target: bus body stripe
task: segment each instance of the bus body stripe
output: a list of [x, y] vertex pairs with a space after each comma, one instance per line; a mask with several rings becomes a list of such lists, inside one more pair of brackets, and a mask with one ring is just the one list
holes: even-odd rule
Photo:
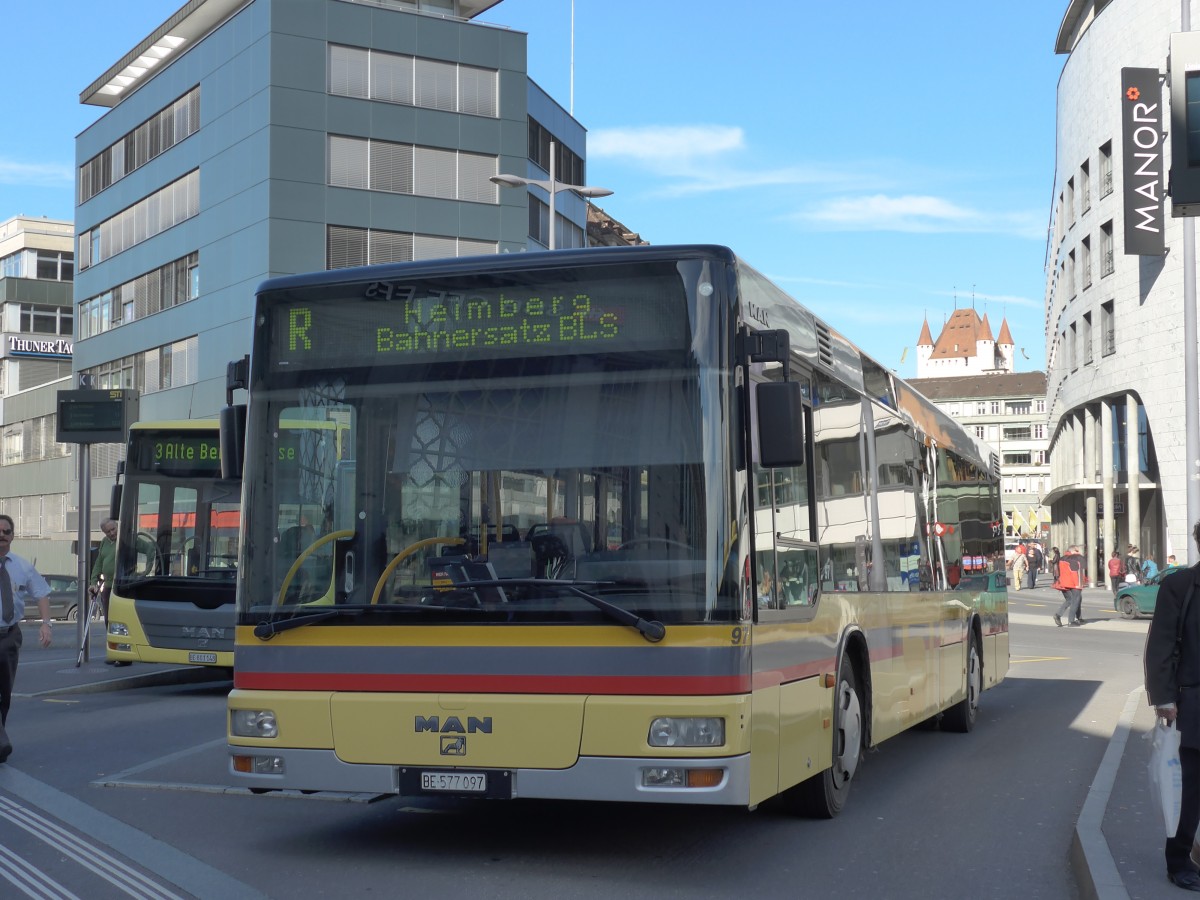
[[559, 676], [460, 674], [366, 674], [350, 672], [313, 673], [293, 672], [250, 672], [236, 671], [234, 681], [235, 688], [242, 690], [269, 690], [454, 693], [573, 694], [606, 695], [722, 695], [747, 693], [752, 689], [750, 676]]

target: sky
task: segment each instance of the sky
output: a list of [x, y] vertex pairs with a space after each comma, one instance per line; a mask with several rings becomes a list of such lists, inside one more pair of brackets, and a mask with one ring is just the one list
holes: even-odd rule
[[[1017, 371], [1045, 370], [1044, 301], [1046, 242], [1054, 183], [1056, 87], [1065, 57], [1054, 53], [1055, 38], [1069, 0], [1010, 0], [1002, 5], [943, 0], [870, 0], [841, 4], [794, 0], [765, 5], [699, 0], [502, 0], [478, 19], [528, 34], [528, 74], [588, 129], [587, 184], [614, 190], [599, 206], [652, 244], [723, 243], [881, 363], [904, 377], [916, 377], [916, 342], [925, 316], [935, 337], [955, 307], [974, 306], [998, 330], [1005, 317], [1014, 336]], [[104, 111], [78, 102], [81, 91], [182, 5], [183, 0], [125, 0], [109, 6], [88, 0], [43, 0], [6, 11], [6, 121], [0, 133], [0, 220], [16, 214], [73, 218], [74, 137]]]

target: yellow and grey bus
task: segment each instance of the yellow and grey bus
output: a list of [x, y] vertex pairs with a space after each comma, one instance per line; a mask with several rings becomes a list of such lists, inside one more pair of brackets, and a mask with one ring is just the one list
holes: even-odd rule
[[212, 419], [133, 424], [130, 430], [121, 493], [115, 579], [110, 595], [106, 636], [106, 659], [114, 663], [149, 662], [233, 667], [236, 574], [240, 521], [241, 481], [221, 478], [218, 422]]
[[[228, 700], [231, 771], [247, 788], [509, 798], [557, 798], [753, 806], [776, 795], [797, 811], [829, 817], [841, 810], [864, 751], [921, 722], [964, 733], [977, 722], [981, 693], [1005, 678], [1009, 652], [998, 462], [984, 445], [724, 247], [686, 246], [588, 249], [396, 264], [273, 279], [258, 292], [249, 392], [234, 684]], [[294, 433], [294, 421], [335, 422], [344, 432], [336, 453], [319, 452], [320, 428]], [[285, 539], [300, 505], [323, 511], [303, 540]], [[306, 565], [319, 570], [307, 595], [296, 583]]]

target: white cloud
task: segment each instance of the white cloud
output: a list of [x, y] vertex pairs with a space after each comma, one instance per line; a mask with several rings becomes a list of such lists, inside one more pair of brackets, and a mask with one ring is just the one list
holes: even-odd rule
[[598, 129], [588, 134], [588, 158], [624, 161], [654, 174], [659, 179], [653, 195], [674, 197], [722, 191], [737, 191], [749, 188], [794, 185], [863, 183], [863, 175], [840, 172], [830, 166], [816, 165], [777, 167], [762, 169], [745, 168], [730, 162], [730, 158], [747, 150], [744, 131], [741, 127], [713, 125], [684, 125]]
[[0, 183], [27, 186], [43, 186], [54, 187], [73, 184], [74, 176], [73, 166], [41, 163], [24, 163], [0, 157]]
[[823, 201], [793, 216], [794, 221], [836, 230], [873, 231], [893, 231], [919, 233], [998, 233], [1033, 239], [1045, 239], [1044, 217], [1036, 213], [986, 213], [959, 205], [939, 197], [924, 195], [892, 196], [877, 194], [868, 196], [840, 197]]

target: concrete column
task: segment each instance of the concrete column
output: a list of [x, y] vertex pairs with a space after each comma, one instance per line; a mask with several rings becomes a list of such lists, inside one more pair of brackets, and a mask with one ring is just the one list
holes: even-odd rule
[[1102, 528], [1104, 555], [1106, 562], [1114, 549], [1118, 549], [1115, 518], [1114, 463], [1112, 436], [1112, 426], [1113, 418], [1111, 404], [1106, 400], [1102, 400], [1100, 407], [1100, 443], [1103, 514]]
[[1135, 395], [1129, 394], [1126, 398], [1126, 454], [1128, 487], [1127, 502], [1128, 527], [1129, 533], [1128, 542], [1141, 547], [1141, 524], [1139, 471], [1140, 465], [1138, 431], [1138, 403]]

